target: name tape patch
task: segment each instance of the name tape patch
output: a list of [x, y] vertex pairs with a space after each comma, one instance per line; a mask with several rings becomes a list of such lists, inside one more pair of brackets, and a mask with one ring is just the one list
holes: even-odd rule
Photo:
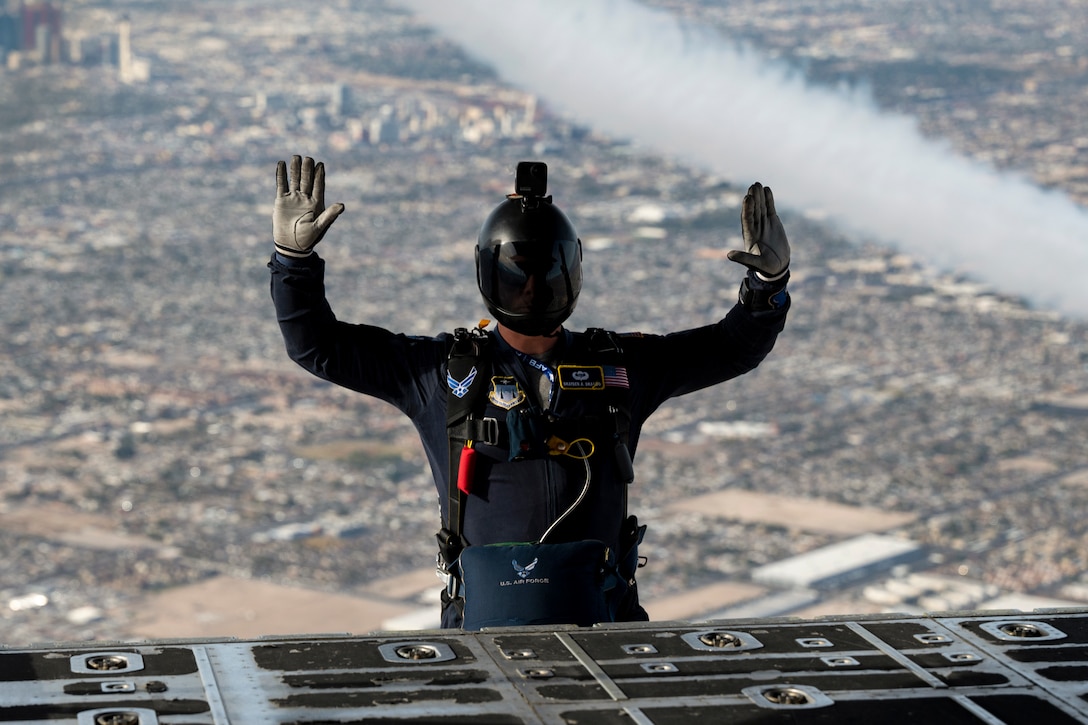
[[567, 390], [603, 390], [605, 386], [605, 377], [604, 368], [599, 366], [559, 365], [558, 372], [560, 389]]

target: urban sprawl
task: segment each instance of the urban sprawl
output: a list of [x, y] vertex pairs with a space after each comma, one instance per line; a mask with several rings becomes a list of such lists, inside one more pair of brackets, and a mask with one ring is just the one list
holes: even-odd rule
[[[517, 160], [547, 160], [552, 194], [576, 223], [585, 245], [587, 285], [571, 324], [656, 333], [712, 322], [732, 306], [743, 271], [723, 255], [738, 243], [742, 186], [580, 125], [499, 77], [393, 2], [73, 2], [11, 3], [0, 20], [0, 176], [0, 316], [0, 643], [244, 633], [245, 612], [264, 633], [342, 631], [325, 602], [350, 602], [357, 631], [438, 624], [433, 564], [439, 500], [410, 421], [383, 403], [323, 384], [286, 359], [269, 298], [267, 273], [276, 161], [300, 152], [326, 162], [329, 200], [348, 207], [318, 251], [328, 261], [327, 295], [340, 318], [424, 336], [473, 324], [484, 314], [472, 271], [475, 234], [486, 212], [509, 190]], [[639, 446], [630, 508], [649, 526], [639, 590], [654, 619], [1088, 605], [1088, 343], [1085, 322], [1039, 308], [921, 259], [846, 235], [782, 198], [784, 221], [794, 247], [793, 310], [775, 352], [750, 376], [672, 402], [650, 420]], [[920, 129], [964, 155], [1020, 172], [1088, 206], [1088, 16], [1072, 4], [1021, 0], [990, 6], [949, 2], [711, 2], [660, 0], [654, 3], [798, 65], [813, 83], [864, 82], [881, 106], [917, 117]], [[261, 609], [300, 591], [314, 594], [277, 625]], [[233, 591], [249, 601], [220, 605], [211, 593]], [[162, 613], [187, 600], [194, 619]], [[1054, 284], [1083, 284], [1064, 277], [1058, 259]]]

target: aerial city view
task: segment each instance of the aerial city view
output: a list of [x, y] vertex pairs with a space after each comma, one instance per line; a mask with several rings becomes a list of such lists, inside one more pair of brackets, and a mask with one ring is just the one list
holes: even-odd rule
[[[755, 180], [772, 187], [792, 246], [789, 318], [772, 354], [751, 374], [668, 402], [641, 431], [628, 507], [648, 526], [639, 578], [641, 599], [653, 620], [1088, 606], [1088, 133], [1088, 13], [1058, 0], [982, 3], [849, 0], [790, 2], [655, 0], [610, 3], [616, 33], [650, 19], [677, 32], [677, 47], [611, 41], [593, 16], [556, 2], [549, 23], [533, 19], [533, 3], [496, 19], [470, 1], [454, 22], [437, 1], [343, 0], [304, 6], [279, 0], [180, 3], [127, 0], [9, 0], [0, 7], [0, 328], [0, 644], [437, 628], [440, 583], [433, 572], [439, 511], [430, 469], [412, 423], [389, 405], [318, 380], [287, 359], [268, 291], [276, 162], [301, 153], [326, 163], [326, 201], [347, 207], [321, 245], [328, 297], [339, 319], [421, 336], [473, 325], [484, 315], [472, 259], [481, 221], [512, 187], [517, 161], [546, 161], [551, 195], [576, 224], [585, 251], [583, 295], [567, 327], [662, 333], [715, 322], [734, 305], [745, 269], [725, 258], [740, 242], [740, 199]], [[531, 29], [563, 58], [543, 57]]]

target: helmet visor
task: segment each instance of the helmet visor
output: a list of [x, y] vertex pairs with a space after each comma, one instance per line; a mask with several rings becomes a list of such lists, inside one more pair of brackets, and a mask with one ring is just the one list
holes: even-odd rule
[[491, 279], [481, 279], [484, 295], [505, 312], [516, 317], [545, 317], [571, 308], [580, 288], [581, 276], [578, 246], [576, 240], [546, 244], [531, 241], [502, 243], [493, 249], [494, 257]]

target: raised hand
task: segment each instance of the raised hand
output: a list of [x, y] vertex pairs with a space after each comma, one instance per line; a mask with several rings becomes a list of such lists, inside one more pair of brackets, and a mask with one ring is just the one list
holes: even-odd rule
[[326, 209], [324, 203], [325, 172], [323, 163], [315, 163], [313, 158], [296, 155], [291, 158], [289, 182], [286, 162], [278, 161], [276, 170], [277, 190], [273, 213], [273, 238], [276, 249], [282, 254], [294, 257], [308, 257], [335, 220], [346, 209], [341, 202]]
[[727, 253], [728, 258], [753, 270], [764, 280], [772, 281], [781, 277], [788, 271], [790, 260], [790, 247], [785, 231], [777, 214], [771, 189], [757, 182], [751, 185], [742, 203], [741, 224], [745, 250], [732, 250]]

